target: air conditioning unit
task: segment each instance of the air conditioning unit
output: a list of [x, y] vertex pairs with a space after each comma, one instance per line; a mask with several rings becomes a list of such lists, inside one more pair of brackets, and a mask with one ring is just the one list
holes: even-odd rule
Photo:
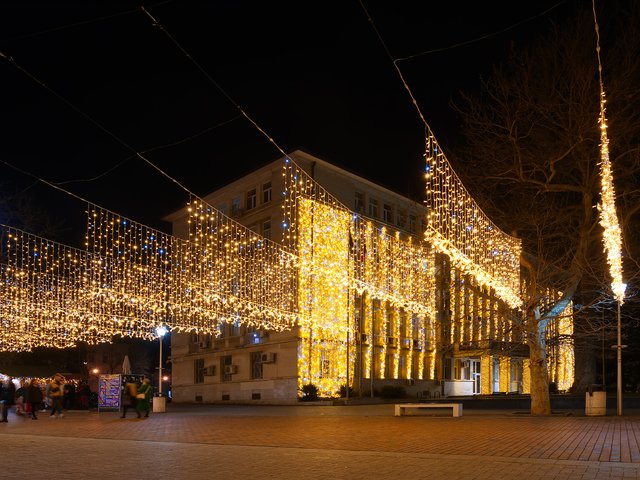
[[386, 340], [387, 345], [391, 346], [395, 346], [397, 338], [395, 337], [387, 337]]
[[413, 339], [413, 348], [416, 349], [420, 349], [420, 341], [417, 339]]
[[199, 348], [204, 349], [210, 348], [211, 343], [209, 342], [211, 341], [201, 341], [198, 343], [199, 347]]
[[272, 352], [268, 352], [266, 353], [262, 353], [261, 356], [261, 363], [271, 363], [275, 362], [276, 358], [276, 354]]
[[237, 372], [237, 365], [225, 365], [224, 368], [224, 374], [229, 375], [238, 373]]
[[203, 374], [206, 376], [215, 376], [215, 365], [209, 365], [211, 366], [204, 367], [203, 370]]

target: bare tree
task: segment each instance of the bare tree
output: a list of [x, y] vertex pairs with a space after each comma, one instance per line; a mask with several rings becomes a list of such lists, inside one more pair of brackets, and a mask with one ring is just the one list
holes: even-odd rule
[[[482, 79], [478, 96], [465, 94], [455, 107], [463, 123], [464, 144], [454, 149], [450, 158], [465, 183], [491, 218], [508, 231], [512, 231], [523, 240], [523, 265], [526, 280], [525, 301], [520, 325], [529, 348], [531, 371], [531, 414], [551, 414], [545, 339], [547, 325], [574, 302], [576, 306], [576, 332], [582, 331], [596, 340], [601, 333], [591, 321], [594, 315], [603, 316], [595, 308], [611, 297], [610, 278], [602, 246], [602, 234], [596, 206], [599, 200], [599, 85], [593, 12], [588, 7], [564, 25], [552, 26], [548, 34], [536, 44], [521, 50], [514, 49], [508, 62], [495, 68], [488, 78]], [[626, 241], [625, 276], [629, 284], [634, 283], [638, 265], [632, 263], [637, 247], [638, 190], [640, 122], [637, 86], [640, 81], [640, 17], [637, 2], [608, 2], [599, 15], [604, 79], [607, 94], [611, 159], [618, 196], [618, 208]], [[595, 351], [583, 350], [591, 344], [586, 341], [576, 353], [576, 386], [593, 382]], [[562, 294], [558, 296], [545, 294], [549, 288]]]

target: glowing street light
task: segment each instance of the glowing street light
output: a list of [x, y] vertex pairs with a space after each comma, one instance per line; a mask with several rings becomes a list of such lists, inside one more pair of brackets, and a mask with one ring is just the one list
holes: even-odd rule
[[159, 357], [159, 369], [158, 378], [159, 382], [158, 387], [159, 396], [162, 396], [162, 344], [164, 335], [167, 333], [167, 328], [164, 326], [160, 326], [156, 328], [156, 333], [158, 336], [160, 344]]

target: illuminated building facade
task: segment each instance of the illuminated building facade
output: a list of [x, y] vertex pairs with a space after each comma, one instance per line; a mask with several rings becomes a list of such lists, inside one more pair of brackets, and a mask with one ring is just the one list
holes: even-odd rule
[[[528, 391], [526, 349], [510, 327], [513, 308], [498, 298], [494, 291], [461, 272], [444, 254], [435, 252], [424, 239], [427, 215], [427, 207], [300, 150], [283, 159], [276, 160], [202, 198], [206, 203], [265, 239], [275, 241], [296, 257], [297, 278], [282, 284], [274, 295], [296, 301], [296, 320], [294, 328], [276, 330], [263, 327], [266, 322], [245, 322], [241, 311], [220, 321], [218, 331], [171, 332], [172, 393], [175, 402], [296, 403], [303, 385], [314, 384], [322, 397], [337, 397], [348, 383], [355, 395], [368, 396], [385, 385], [402, 386], [409, 396], [424, 391], [433, 396]], [[193, 215], [184, 209], [169, 216], [175, 237], [188, 238], [193, 228]]]

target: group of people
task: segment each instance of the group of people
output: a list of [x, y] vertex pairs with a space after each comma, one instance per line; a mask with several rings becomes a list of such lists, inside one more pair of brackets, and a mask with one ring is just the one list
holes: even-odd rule
[[[10, 409], [15, 406], [15, 414], [20, 415], [28, 415], [34, 420], [38, 419], [37, 413], [43, 410], [45, 399], [50, 407], [49, 417], [54, 419], [64, 417], [63, 409], [68, 409], [69, 405], [64, 403], [65, 395], [68, 391], [64, 377], [60, 373], [56, 373], [43, 389], [38, 379], [34, 378], [28, 381], [22, 381], [17, 389], [13, 377], [7, 377], [5, 382], [0, 382], [0, 423], [8, 423], [8, 414]], [[148, 417], [150, 413], [153, 394], [153, 389], [148, 378], [144, 378], [139, 385], [134, 377], [126, 378], [122, 394], [122, 413], [121, 418], [126, 418], [128, 410], [136, 411], [137, 418]]]
[[148, 378], [144, 378], [139, 386], [136, 382], [134, 378], [128, 378], [125, 384], [122, 393], [122, 413], [121, 418], [125, 418], [129, 409], [133, 409], [136, 413], [138, 418], [142, 418], [143, 413], [144, 417], [148, 417], [151, 410], [151, 405], [153, 393], [153, 389]]
[[[16, 414], [27, 414], [34, 420], [38, 420], [37, 413], [42, 407], [45, 396], [36, 378], [32, 378], [29, 382], [21, 382], [20, 388], [17, 388], [12, 377], [8, 377], [4, 383], [0, 384], [0, 395], [1, 415], [0, 422], [4, 423], [8, 422], [8, 415], [10, 408], [16, 405]], [[51, 417], [58, 418], [63, 416], [61, 403], [62, 395], [62, 384], [64, 380], [63, 376], [58, 372], [49, 383], [47, 388], [52, 405]]]

